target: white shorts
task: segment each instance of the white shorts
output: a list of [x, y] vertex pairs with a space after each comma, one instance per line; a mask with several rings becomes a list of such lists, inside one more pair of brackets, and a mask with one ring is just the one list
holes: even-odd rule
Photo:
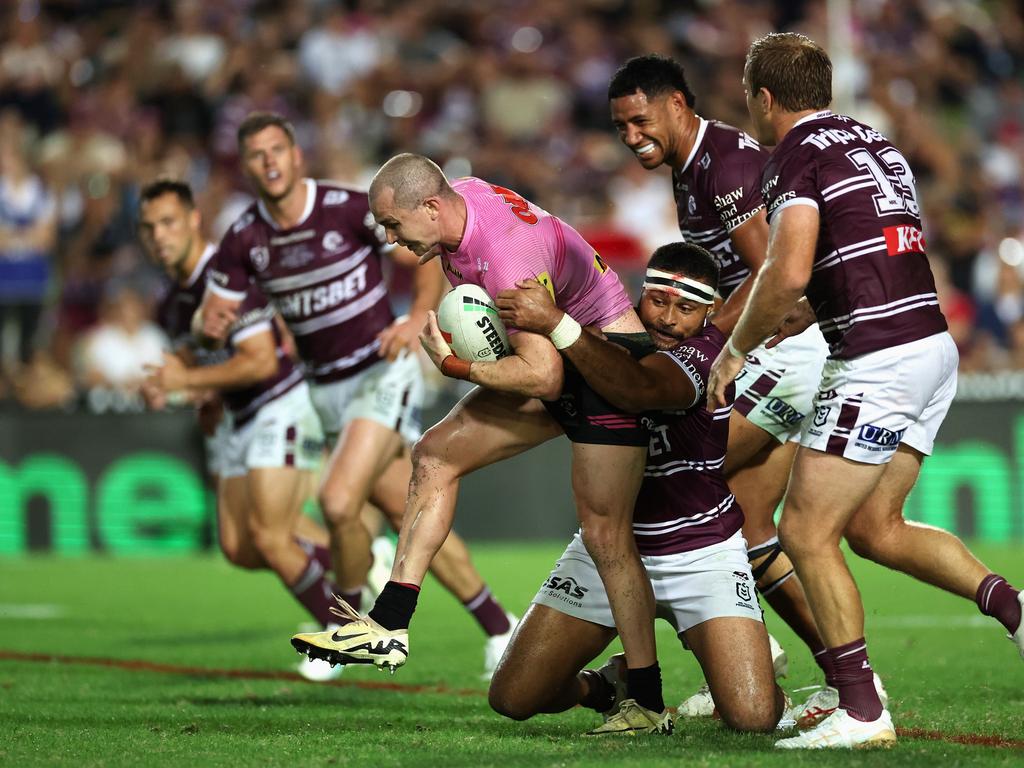
[[[762, 621], [762, 612], [757, 599], [754, 580], [747, 557], [746, 543], [740, 531], [723, 542], [693, 551], [664, 556], [641, 556], [642, 561], [652, 584], [656, 602], [656, 615], [670, 622], [679, 633], [710, 619], [726, 617], [741, 617]], [[533, 603], [546, 606], [568, 615], [606, 627], [615, 627], [606, 591], [594, 563], [577, 533], [534, 598]]]
[[870, 464], [881, 464], [889, 462], [900, 444], [904, 443], [926, 455], [932, 452], [936, 435], [956, 392], [958, 353], [953, 339], [946, 331], [923, 339], [867, 354], [848, 360], [828, 360], [824, 366], [819, 390], [815, 397], [813, 417], [806, 422], [801, 439], [802, 446]]
[[214, 434], [210, 436], [204, 436], [204, 447], [207, 472], [212, 476], [220, 477], [229, 462], [230, 442], [233, 429], [231, 413], [224, 409], [222, 417], [215, 430]]
[[311, 397], [326, 436], [331, 443], [335, 441], [345, 425], [353, 419], [362, 418], [372, 420], [398, 432], [406, 442], [413, 443], [421, 436], [420, 415], [424, 394], [423, 376], [417, 356], [404, 351], [394, 362], [383, 360], [349, 378], [326, 384], [311, 384]]
[[252, 418], [231, 434], [226, 462], [222, 470], [222, 477], [236, 477], [246, 475], [251, 469], [293, 467], [300, 470], [315, 470], [322, 460], [324, 440], [319, 421], [310, 401], [308, 388], [305, 382], [300, 382], [297, 386], [262, 406]]
[[771, 435], [781, 443], [798, 439], [807, 416], [812, 412], [812, 403], [820, 381], [822, 367], [830, 350], [816, 323], [797, 336], [788, 338], [772, 349], [760, 346], [747, 355], [746, 364], [737, 378], [734, 410]]

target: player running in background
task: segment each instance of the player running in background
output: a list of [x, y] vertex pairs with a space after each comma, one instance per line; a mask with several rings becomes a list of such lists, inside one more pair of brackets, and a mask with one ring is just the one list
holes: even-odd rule
[[[239, 127], [238, 138], [243, 169], [259, 197], [225, 233], [213, 266], [200, 318], [205, 335], [221, 339], [253, 283], [275, 304], [291, 331], [309, 379], [312, 401], [333, 448], [318, 497], [331, 535], [334, 569], [340, 592], [348, 603], [358, 607], [372, 561], [370, 535], [360, 516], [368, 497], [397, 529], [401, 524], [411, 469], [407, 444], [418, 438], [423, 384], [417, 356], [409, 350], [428, 311], [436, 306], [444, 281], [437, 265], [415, 271], [412, 305], [408, 318], [395, 320], [384, 281], [384, 257], [401, 258], [403, 251], [390, 249], [378, 235], [364, 191], [302, 177], [302, 150], [295, 144], [292, 126], [278, 114], [253, 113]], [[490, 637], [484, 653], [488, 677], [510, 636], [513, 621], [489, 591], [472, 564], [464, 542], [452, 534], [433, 563], [433, 574], [467, 607]]]
[[[667, 619], [701, 664], [722, 720], [737, 731], [774, 731], [785, 699], [774, 681], [772, 658], [742, 533], [743, 511], [723, 478], [731, 405], [712, 414], [704, 408], [706, 379], [712, 361], [725, 343], [725, 335], [707, 319], [714, 302], [719, 270], [711, 254], [699, 246], [676, 242], [656, 250], [649, 263], [638, 313], [653, 342], [650, 354], [637, 361], [612, 344], [586, 332], [562, 352], [600, 395], [627, 412], [640, 413], [653, 422], [645, 472], [633, 516], [633, 532], [656, 595], [658, 615]], [[493, 709], [519, 721], [541, 712], [559, 712], [578, 704], [606, 713], [633, 703], [619, 700], [616, 657], [600, 671], [582, 670], [615, 636], [614, 622], [593, 562], [576, 535], [535, 597], [494, 676], [489, 692]], [[495, 299], [506, 325], [544, 335], [563, 322], [563, 314], [536, 280], [520, 283], [525, 290], [502, 291]]]
[[[750, 136], [731, 126], [701, 117], [694, 112], [695, 98], [679, 62], [655, 54], [630, 59], [611, 78], [608, 93], [612, 118], [621, 140], [645, 169], [652, 170], [664, 164], [670, 167], [680, 230], [684, 240], [708, 248], [720, 268], [718, 291], [725, 301], [714, 314], [714, 323], [727, 337], [733, 329], [765, 257], [769, 232], [760, 190], [760, 176], [768, 155]], [[827, 675], [825, 650], [792, 565], [780, 546], [773, 515], [784, 494], [801, 425], [809, 413], [828, 348], [816, 326], [772, 348], [758, 347], [747, 356], [745, 367], [736, 382], [737, 394], [732, 413], [724, 473], [745, 514], [743, 531], [759, 592], [804, 642]], [[715, 704], [706, 685], [679, 706], [681, 714], [710, 716]], [[785, 675], [786, 654], [775, 644], [776, 673]]]
[[[830, 683], [839, 690], [838, 709], [816, 727], [775, 745], [782, 748], [821, 748], [893, 743], [897, 735], [873, 684], [864, 635], [864, 612], [859, 593], [838, 545], [842, 535], [860, 555], [977, 602], [980, 610], [1003, 623], [1024, 656], [1024, 629], [1021, 625], [1022, 595], [977, 560], [958, 538], [947, 532], [903, 519], [903, 506], [955, 393], [958, 355], [939, 307], [927, 258], [913, 176], [905, 157], [883, 136], [870, 127], [830, 111], [832, 65], [823, 48], [800, 34], [770, 34], [752, 43], [743, 77], [749, 111], [760, 142], [777, 146], [763, 172], [762, 191], [771, 228], [767, 258], [726, 349], [716, 359], [708, 386], [710, 410], [727, 402], [727, 387], [743, 367], [745, 356], [785, 321], [787, 333], [806, 327], [816, 318], [832, 352], [823, 369], [812, 420], [804, 424], [780, 523], [781, 538], [801, 580], [832, 664]], [[797, 302], [806, 293], [811, 309]]]
[[[514, 353], [494, 362], [464, 362], [451, 354], [432, 313], [422, 339], [429, 356], [446, 375], [479, 383], [441, 422], [429, 430], [415, 447], [413, 476], [392, 578], [361, 627], [363, 634], [335, 642], [328, 633], [294, 640], [343, 663], [366, 661], [394, 667], [404, 662], [408, 652], [408, 629], [427, 564], [451, 528], [460, 478], [476, 469], [517, 454], [563, 433], [569, 437], [573, 450], [572, 483], [583, 540], [608, 593], [610, 606], [627, 654], [629, 696], [639, 704], [608, 723], [608, 731], [671, 730], [671, 720], [664, 704], [653, 636], [654, 598], [631, 533], [632, 509], [641, 480], [648, 435], [638, 418], [614, 409], [587, 388], [579, 375], [564, 369], [557, 348], [572, 340], [513, 332], [509, 338]], [[378, 172], [370, 187], [370, 205], [389, 240], [410, 248], [426, 265], [438, 256], [452, 284], [476, 283], [492, 296], [528, 277], [542, 281], [560, 305], [577, 313], [581, 322], [609, 332], [636, 333], [644, 331], [619, 280], [575, 230], [510, 190], [470, 177], [450, 184], [437, 164], [419, 155], [403, 154], [390, 159]]]
[[217, 489], [218, 531], [220, 547], [230, 562], [245, 568], [271, 568], [318, 623], [325, 627], [332, 620], [333, 586], [324, 572], [329, 568], [326, 531], [300, 511], [312, 485], [312, 474], [321, 460], [323, 436], [300, 371], [284, 352], [272, 309], [258, 291], [251, 292], [230, 330], [227, 346], [213, 353], [196, 345], [190, 330], [192, 317], [201, 300], [215, 248], [202, 237], [200, 217], [190, 187], [182, 181], [158, 180], [144, 187], [140, 195], [140, 238], [149, 255], [174, 281], [157, 314], [175, 349], [150, 376], [143, 390], [152, 407], [162, 408], [168, 393], [187, 392], [204, 400], [211, 391], [223, 402], [224, 412], [214, 438], [207, 438], [207, 456]]

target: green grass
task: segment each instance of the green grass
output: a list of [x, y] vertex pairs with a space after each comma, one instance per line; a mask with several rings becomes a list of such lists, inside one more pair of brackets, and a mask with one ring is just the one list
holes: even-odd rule
[[[732, 735], [716, 722], [685, 722], [671, 738], [590, 741], [579, 736], [596, 718], [584, 709], [515, 724], [490, 712], [480, 679], [483, 636], [459, 605], [434, 583], [426, 587], [413, 627], [413, 657], [393, 678], [367, 668], [348, 669], [339, 686], [314, 685], [293, 679], [253, 679], [108, 668], [83, 664], [0, 659], [0, 766], [112, 766], [125, 765], [466, 766], [791, 766], [1023, 765], [1024, 749], [964, 745], [945, 740], [905, 738], [889, 753], [773, 754], [770, 737]], [[286, 641], [305, 616], [270, 574], [238, 571], [214, 556], [167, 560], [25, 558], [0, 562], [0, 651], [139, 660], [212, 669], [287, 671], [297, 658]], [[856, 560], [854, 568], [867, 605], [871, 660], [887, 683], [899, 727], [1024, 740], [1024, 666], [993, 621], [977, 622], [974, 605]], [[521, 614], [562, 547], [551, 545], [477, 545], [476, 562], [507, 607]], [[664, 625], [657, 635], [668, 700], [675, 703], [700, 683], [697, 666]], [[770, 628], [791, 653], [790, 689], [818, 682], [815, 667], [796, 639], [769, 613]], [[1008, 548], [983, 548], [978, 553], [994, 568], [1021, 582], [1020, 554]], [[14, 618], [11, 605], [54, 605], [63, 612], [60, 618]], [[439, 686], [444, 692], [373, 690], [358, 683]]]

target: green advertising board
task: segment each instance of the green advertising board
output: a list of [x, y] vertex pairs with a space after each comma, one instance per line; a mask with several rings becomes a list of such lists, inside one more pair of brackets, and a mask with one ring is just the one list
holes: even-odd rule
[[[214, 506], [203, 472], [202, 443], [190, 413], [123, 415], [13, 413], [0, 414], [0, 556], [31, 552], [137, 554], [167, 554], [207, 549], [215, 542]], [[933, 456], [926, 460], [921, 477], [907, 505], [907, 517], [978, 539], [1001, 543], [1024, 540], [1024, 408], [1019, 402], [956, 403], [946, 420]], [[566, 538], [575, 527], [569, 483], [569, 453], [564, 441], [554, 441], [521, 456], [475, 474], [462, 483], [457, 521], [460, 533], [469, 538]]]

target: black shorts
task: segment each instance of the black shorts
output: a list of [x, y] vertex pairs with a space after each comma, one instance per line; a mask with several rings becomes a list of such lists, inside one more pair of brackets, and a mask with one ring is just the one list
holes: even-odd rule
[[[613, 406], [595, 392], [568, 359], [563, 357], [564, 381], [562, 393], [557, 401], [543, 401], [548, 412], [560, 425], [571, 442], [585, 444], [647, 447], [649, 443], [649, 432], [641, 420], [641, 415], [627, 413]], [[639, 359], [657, 350], [646, 333], [629, 334], [606, 334], [608, 340], [626, 348], [635, 359]]]

